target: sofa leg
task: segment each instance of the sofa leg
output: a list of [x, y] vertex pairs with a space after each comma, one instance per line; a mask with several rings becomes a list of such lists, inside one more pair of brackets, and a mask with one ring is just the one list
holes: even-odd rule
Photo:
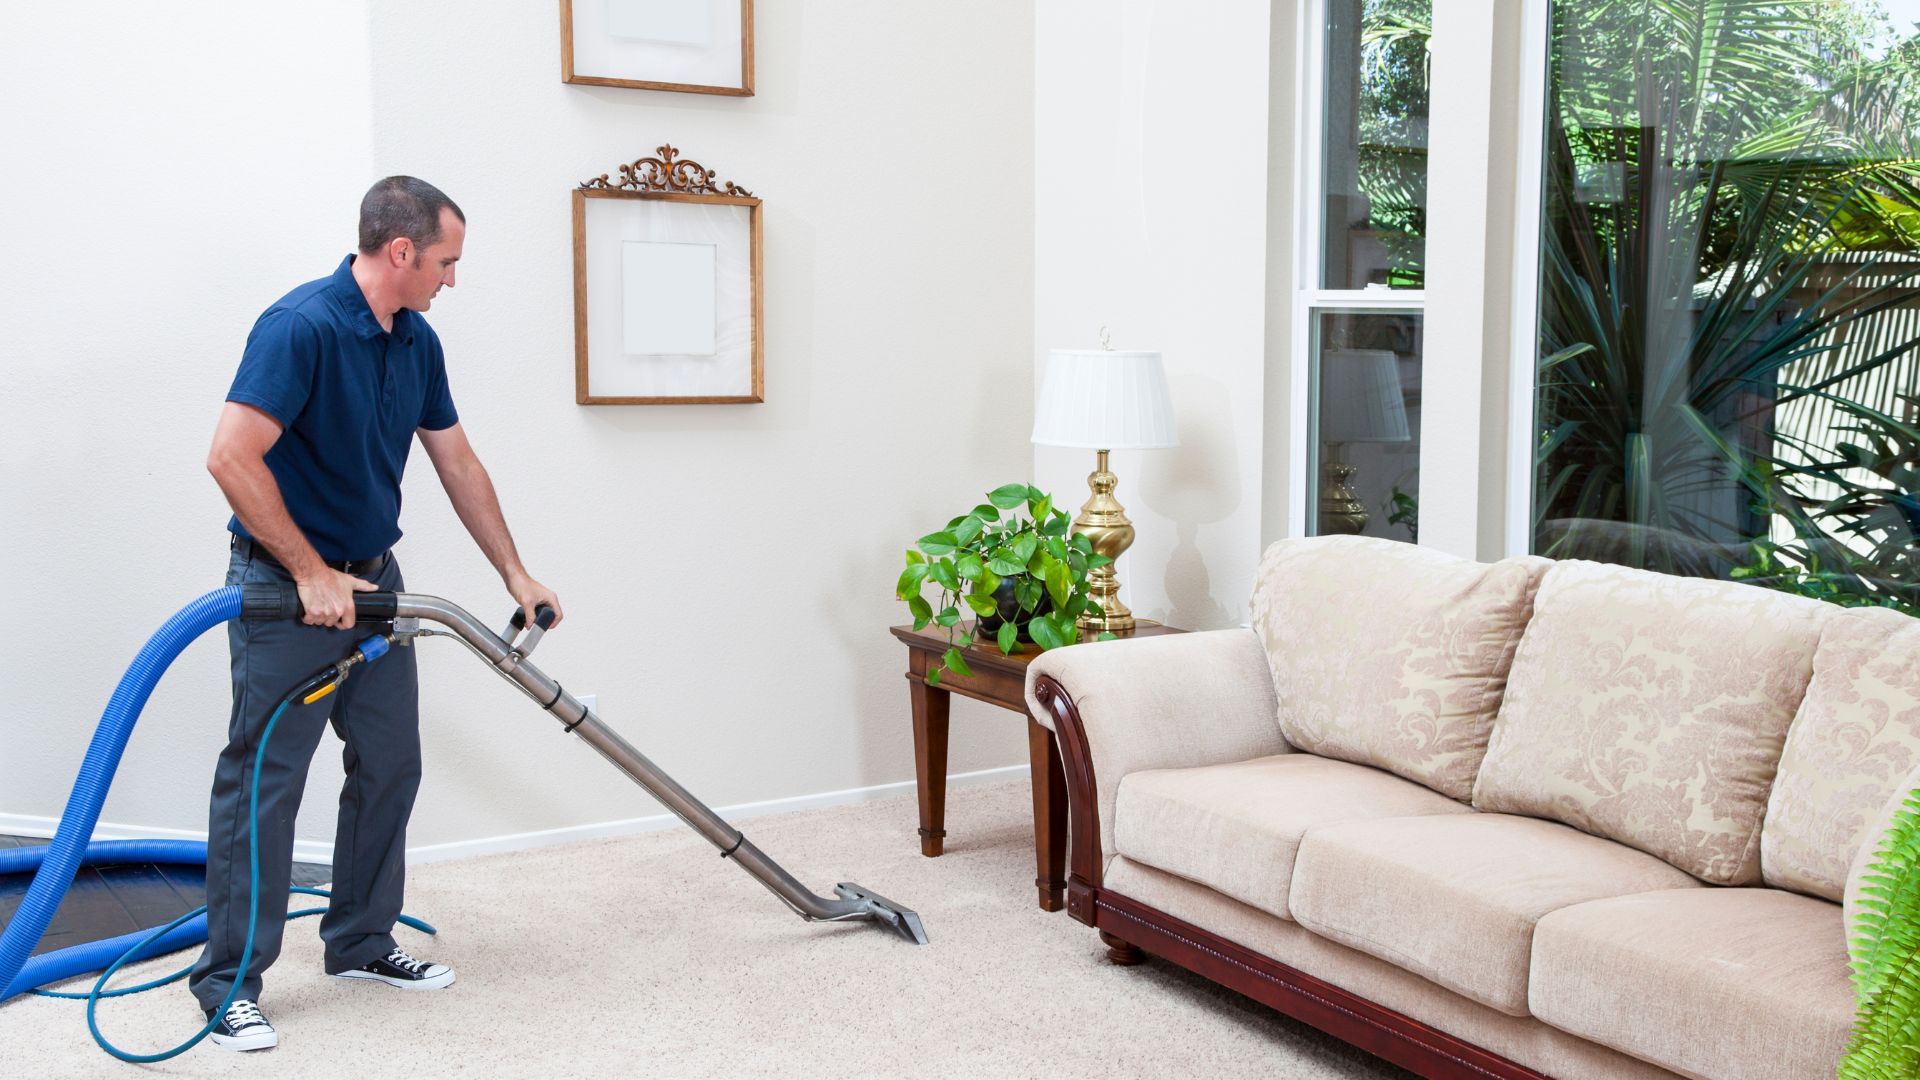
[[1106, 931], [1100, 931], [1100, 938], [1108, 947], [1107, 959], [1114, 964], [1121, 966], [1133, 966], [1142, 963], [1147, 955], [1139, 948]]

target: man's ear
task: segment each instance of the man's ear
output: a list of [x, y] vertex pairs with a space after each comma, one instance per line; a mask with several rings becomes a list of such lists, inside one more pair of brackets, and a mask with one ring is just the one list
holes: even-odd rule
[[389, 242], [387, 248], [390, 264], [397, 266], [404, 266], [408, 260], [412, 249], [412, 241], [406, 237], [397, 237]]

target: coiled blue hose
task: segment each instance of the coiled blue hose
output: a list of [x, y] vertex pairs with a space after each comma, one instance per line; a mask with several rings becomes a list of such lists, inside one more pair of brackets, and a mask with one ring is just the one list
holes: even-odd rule
[[19, 976], [79, 868], [110, 785], [136, 721], [161, 676], [183, 649], [206, 631], [241, 615], [243, 589], [231, 585], [204, 595], [177, 612], [145, 644], [116, 687], [83, 760], [76, 783], [42, 863], [18, 910], [0, 935], [0, 1002], [29, 988], [19, 984]]
[[[117, 687], [97, 729], [53, 840], [45, 847], [10, 856], [0, 867], [24, 870], [37, 860], [39, 868], [19, 909], [0, 935], [0, 1002], [60, 976], [37, 962], [70, 964], [84, 957], [89, 965], [65, 974], [91, 970], [117, 955], [87, 994], [49, 994], [87, 999], [87, 1023], [98, 1046], [121, 1060], [138, 1063], [163, 1061], [186, 1051], [209, 1033], [234, 998], [250, 962], [258, 919], [259, 889], [258, 786], [249, 790], [249, 893], [248, 930], [235, 982], [211, 1019], [188, 1040], [168, 1050], [148, 1055], [132, 1054], [113, 1045], [99, 1031], [95, 1010], [99, 999], [151, 989], [185, 976], [190, 968], [136, 987], [106, 992], [106, 982], [125, 964], [206, 939], [204, 906], [157, 929], [69, 950], [27, 962], [90, 848], [125, 858], [143, 850], [163, 861], [205, 861], [205, 843], [156, 841], [88, 843], [134, 724], [158, 680], [182, 650], [208, 629], [242, 615], [243, 589], [233, 585], [205, 595], [177, 613], [143, 647]], [[289, 704], [309, 691], [345, 676], [323, 670], [287, 692], [266, 722], [255, 754], [254, 775], [258, 775], [269, 739]], [[370, 662], [385, 654], [387, 639], [377, 636], [362, 643], [359, 657]], [[401, 921], [431, 934], [432, 926], [402, 914]], [[320, 913], [320, 908], [291, 913], [288, 918]], [[327, 896], [322, 890], [295, 888], [295, 892]]]

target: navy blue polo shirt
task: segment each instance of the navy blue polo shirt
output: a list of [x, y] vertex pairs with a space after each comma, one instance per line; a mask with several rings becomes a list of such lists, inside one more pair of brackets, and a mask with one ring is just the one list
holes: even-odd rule
[[[399, 540], [400, 483], [416, 429], [442, 430], [457, 422], [439, 339], [421, 315], [405, 308], [395, 313], [391, 332], [382, 330], [352, 274], [353, 255], [347, 256], [331, 276], [299, 286], [268, 308], [254, 324], [227, 399], [262, 409], [280, 423], [284, 431], [265, 457], [291, 516], [323, 559], [354, 560], [377, 557]], [[235, 516], [227, 528], [239, 536], [250, 536]]]

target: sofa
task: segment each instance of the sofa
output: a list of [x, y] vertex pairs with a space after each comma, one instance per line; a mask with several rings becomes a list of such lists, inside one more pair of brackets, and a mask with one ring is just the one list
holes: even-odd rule
[[1187, 968], [1425, 1076], [1616, 1078], [1832, 1078], [1855, 1017], [1847, 935], [1862, 875], [1901, 797], [1920, 782], [1920, 621], [1886, 609], [1847, 609], [1742, 584], [1668, 576], [1604, 563], [1523, 557], [1485, 564], [1382, 539], [1331, 537], [1277, 542], [1262, 556], [1247, 628], [1088, 644], [1044, 653], [1028, 669], [1028, 707], [1059, 738], [1069, 791], [1072, 847], [1067, 909], [1098, 932], [1119, 964], [1150, 955]]

